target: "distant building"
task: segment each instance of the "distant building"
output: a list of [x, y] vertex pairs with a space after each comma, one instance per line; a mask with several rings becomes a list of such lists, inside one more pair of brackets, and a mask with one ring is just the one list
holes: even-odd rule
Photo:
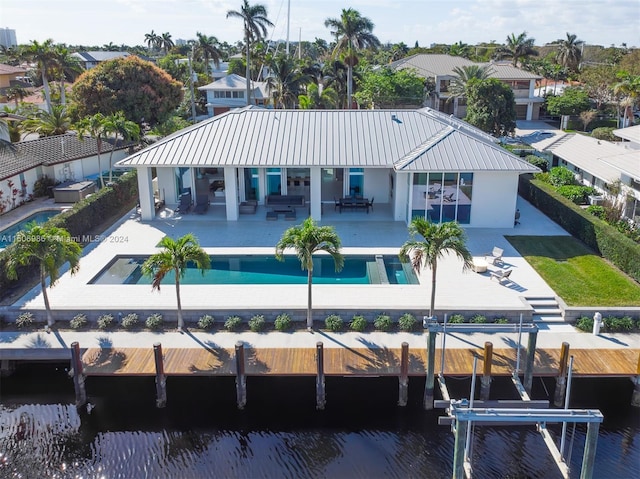
[[3, 47], [9, 48], [17, 45], [16, 34], [14, 29], [4, 28], [0, 28], [0, 46], [5, 46]]
[[131, 55], [127, 52], [94, 51], [86, 51], [84, 52], [80, 52], [72, 53], [72, 56], [80, 61], [85, 69], [89, 69], [95, 67], [101, 62], [111, 60], [118, 58], [125, 58]]
[[[247, 106], [246, 91], [246, 79], [236, 74], [232, 74], [223, 77], [209, 84], [198, 88], [198, 90], [206, 92], [207, 98], [207, 108], [210, 116], [215, 116], [233, 109]], [[269, 101], [269, 96], [267, 91], [266, 82], [252, 82], [251, 104], [258, 106], [266, 106]]]

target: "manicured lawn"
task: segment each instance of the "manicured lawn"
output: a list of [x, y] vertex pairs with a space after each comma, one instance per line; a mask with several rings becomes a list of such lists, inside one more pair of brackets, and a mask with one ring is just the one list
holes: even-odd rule
[[570, 306], [640, 306], [640, 285], [595, 254], [574, 238], [566, 236], [508, 236], [507, 239], [559, 296]]

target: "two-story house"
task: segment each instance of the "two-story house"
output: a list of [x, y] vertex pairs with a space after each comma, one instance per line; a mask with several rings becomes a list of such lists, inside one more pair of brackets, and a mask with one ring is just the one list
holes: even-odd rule
[[[206, 92], [207, 98], [207, 108], [210, 116], [215, 116], [226, 112], [233, 109], [247, 106], [246, 91], [246, 78], [235, 74], [222, 77], [207, 85], [198, 88], [198, 90]], [[266, 106], [269, 101], [266, 82], [260, 82], [252, 81], [251, 105], [262, 106]]]

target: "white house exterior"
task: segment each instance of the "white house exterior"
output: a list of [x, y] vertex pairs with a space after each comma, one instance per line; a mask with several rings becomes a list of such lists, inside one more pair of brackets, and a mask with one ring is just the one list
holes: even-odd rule
[[391, 63], [389, 67], [395, 69], [412, 69], [420, 76], [424, 78], [432, 78], [435, 83], [435, 90], [431, 95], [426, 105], [437, 110], [462, 118], [466, 115], [466, 104], [464, 98], [450, 98], [448, 90], [450, 83], [458, 76], [453, 69], [476, 65], [489, 68], [489, 78], [495, 78], [507, 84], [513, 90], [515, 98], [517, 120], [538, 120], [540, 108], [545, 99], [535, 93], [535, 85], [542, 77], [512, 66], [510, 63], [499, 62], [483, 63], [476, 63], [462, 57], [439, 54], [416, 54]]
[[[33, 194], [34, 182], [45, 175], [60, 183], [69, 181], [94, 180], [99, 172], [96, 140], [88, 137], [81, 140], [74, 134], [66, 134], [15, 143], [16, 151], [0, 150], [0, 201], [3, 205], [0, 212], [6, 212], [14, 208]], [[109, 160], [112, 144], [108, 141], [103, 141], [100, 159], [100, 165], [103, 171], [109, 171]], [[127, 156], [130, 144], [116, 146], [111, 162], [113, 164]]]
[[[213, 82], [198, 88], [198, 90], [206, 92], [207, 98], [207, 108], [210, 116], [218, 115], [237, 108], [241, 108], [247, 106], [246, 91], [246, 79], [236, 74], [231, 74], [218, 79]], [[265, 106], [269, 101], [269, 96], [267, 90], [266, 82], [252, 82], [253, 87], [251, 95], [252, 105]]]
[[[227, 221], [239, 221], [239, 205], [250, 200], [264, 206], [266, 197], [296, 195], [305, 197], [305, 213], [320, 221], [326, 211], [333, 211], [337, 199], [359, 196], [373, 199], [388, 212], [388, 220], [408, 222], [415, 216], [424, 216], [435, 222], [456, 220], [469, 227], [512, 227], [517, 195], [518, 176], [522, 173], [540, 171], [532, 165], [498, 146], [494, 138], [459, 120], [427, 108], [419, 110], [274, 110], [247, 107], [217, 116], [180, 131], [119, 162], [117, 166], [137, 168], [142, 220], [154, 219], [154, 190], [163, 192], [163, 201], [176, 204], [180, 194], [189, 189], [193, 197], [206, 195], [224, 204]], [[154, 168], [157, 173], [156, 179], [151, 175]]]

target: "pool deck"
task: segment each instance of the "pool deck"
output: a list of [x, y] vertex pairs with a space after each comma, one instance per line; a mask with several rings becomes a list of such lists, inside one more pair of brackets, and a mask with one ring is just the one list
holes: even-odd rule
[[[198, 238], [201, 245], [209, 254], [273, 254], [275, 245], [284, 231], [294, 223], [286, 221], [266, 221], [265, 216], [251, 215], [236, 222], [219, 221], [208, 215], [168, 216], [144, 223], [135, 211], [131, 211], [104, 234], [95, 238], [84, 250], [77, 275], [63, 274], [55, 287], [48, 290], [53, 311], [68, 309], [99, 310], [104, 308], [128, 310], [175, 310], [175, 292], [172, 286], [163, 287], [161, 292], [152, 292], [149, 285], [95, 285], [87, 283], [117, 255], [149, 255], [156, 251], [156, 245], [165, 234], [176, 238], [190, 231]], [[503, 235], [568, 235], [565, 231], [520, 197], [517, 205], [521, 212], [521, 224], [514, 228], [501, 229], [467, 228], [468, 248], [474, 256], [482, 256], [497, 246], [504, 249], [504, 267], [512, 268], [511, 282], [502, 284], [490, 278], [491, 264], [487, 273], [462, 272], [462, 264], [457, 258], [447, 257], [439, 262], [437, 281], [436, 308], [479, 309], [522, 308], [522, 296], [553, 296], [554, 292], [505, 239]], [[286, 310], [306, 308], [306, 285], [186, 285], [181, 288], [182, 305], [185, 310], [219, 309], [224, 310], [234, 309], [260, 312], [261, 308]], [[314, 309], [423, 310], [427, 309], [431, 290], [430, 271], [424, 269], [420, 276], [421, 285], [315, 285], [313, 291]], [[334, 226], [342, 241], [344, 254], [396, 254], [408, 237], [406, 224], [388, 220], [390, 213], [381, 205], [368, 216], [364, 212], [336, 214], [332, 211], [321, 224]], [[10, 309], [43, 310], [44, 306], [40, 288], [36, 287], [12, 305]]]

